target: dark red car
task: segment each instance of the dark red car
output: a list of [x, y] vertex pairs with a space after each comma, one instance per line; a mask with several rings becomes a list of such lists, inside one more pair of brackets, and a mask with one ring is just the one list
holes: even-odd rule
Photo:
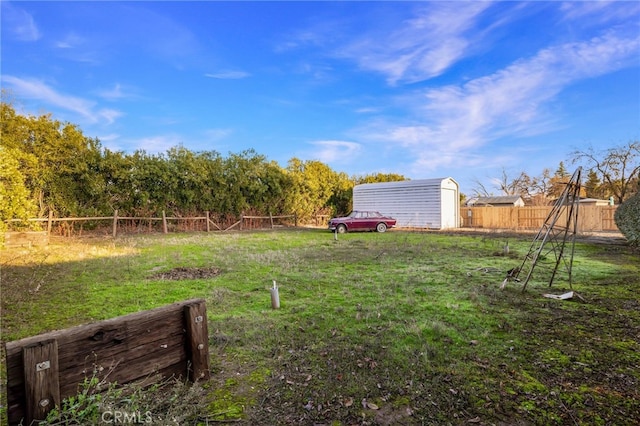
[[344, 233], [348, 231], [371, 231], [384, 232], [388, 229], [396, 225], [396, 219], [385, 216], [378, 212], [372, 211], [354, 211], [345, 217], [332, 218], [329, 222], [329, 230], [340, 233]]

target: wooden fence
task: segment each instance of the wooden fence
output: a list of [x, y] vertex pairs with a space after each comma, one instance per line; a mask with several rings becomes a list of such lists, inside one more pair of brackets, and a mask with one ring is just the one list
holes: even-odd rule
[[[243, 229], [243, 227], [256, 228], [262, 228], [267, 227], [274, 228], [277, 226], [276, 222], [285, 220], [293, 222], [294, 226], [298, 226], [298, 220], [297, 215], [280, 215], [256, 216], [242, 215], [239, 220], [228, 226], [222, 226], [214, 221], [207, 210], [204, 216], [186, 217], [173, 217], [167, 216], [163, 210], [161, 217], [141, 217], [119, 216], [116, 209], [113, 216], [87, 217], [79, 217], [57, 218], [50, 212], [48, 218], [33, 218], [27, 219], [27, 222], [46, 224], [46, 234], [50, 235], [54, 224], [59, 223], [64, 223], [73, 225], [77, 223], [96, 222], [109, 223], [113, 237], [117, 236], [119, 227], [124, 223], [129, 222], [135, 222], [139, 224], [146, 223], [150, 232], [153, 222], [161, 222], [163, 234], [169, 233], [169, 222], [202, 222], [200, 229], [209, 232], [213, 230], [221, 231], [225, 231], [236, 228]], [[11, 219], [9, 223], [19, 223], [24, 221], [17, 219]]]
[[[460, 211], [463, 227], [499, 229], [520, 230], [533, 230], [540, 229], [554, 206], [525, 206], [523, 207], [462, 207]], [[613, 218], [617, 206], [602, 206], [580, 205], [578, 211], [578, 232], [619, 231]]]
[[6, 343], [8, 418], [9, 424], [31, 424], [35, 421], [44, 419], [49, 411], [63, 399], [78, 394], [80, 384], [93, 377], [110, 382], [121, 384], [140, 381], [146, 385], [154, 383], [165, 377], [182, 376], [193, 380], [210, 378], [210, 369], [207, 318], [205, 300], [194, 299], [120, 317], [44, 334]]

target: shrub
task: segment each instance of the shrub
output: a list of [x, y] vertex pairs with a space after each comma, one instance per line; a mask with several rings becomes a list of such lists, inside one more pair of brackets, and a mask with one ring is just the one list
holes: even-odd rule
[[614, 216], [615, 223], [619, 229], [632, 245], [640, 245], [640, 191], [630, 198], [623, 202], [617, 209]]

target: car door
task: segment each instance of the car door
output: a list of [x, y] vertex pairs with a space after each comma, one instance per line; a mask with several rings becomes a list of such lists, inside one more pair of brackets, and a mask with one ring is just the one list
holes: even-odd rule
[[375, 214], [371, 212], [365, 212], [363, 215], [361, 229], [364, 230], [374, 230], [377, 224], [377, 218]]
[[366, 220], [367, 222], [366, 212], [357, 212], [353, 220], [352, 225], [352, 229], [355, 230], [362, 231], [360, 230], [366, 229]]

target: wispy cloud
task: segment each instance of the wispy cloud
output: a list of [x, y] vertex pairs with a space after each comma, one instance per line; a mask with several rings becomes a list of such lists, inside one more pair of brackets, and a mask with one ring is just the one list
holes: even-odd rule
[[[417, 167], [431, 169], [441, 166], [465, 161], [465, 155], [493, 140], [506, 136], [517, 138], [545, 132], [558, 125], [548, 110], [560, 92], [575, 82], [609, 73], [630, 65], [637, 60], [637, 53], [640, 49], [640, 35], [626, 38], [610, 33], [582, 42], [562, 44], [539, 51], [535, 56], [515, 62], [509, 66], [490, 75], [475, 79], [461, 85], [450, 85], [417, 93], [404, 100], [417, 116], [411, 124], [390, 126], [388, 122], [375, 124], [368, 127], [379, 129], [368, 134], [371, 139], [405, 147], [414, 153]], [[468, 156], [467, 161], [473, 161], [473, 156]]]
[[385, 74], [388, 84], [394, 85], [400, 82], [411, 83], [425, 80], [440, 75], [452, 65], [466, 55], [471, 42], [467, 33], [475, 24], [478, 18], [491, 4], [490, 2], [433, 2], [418, 9], [416, 16], [403, 22], [399, 28], [388, 34], [368, 33], [339, 50], [339, 55], [356, 61], [361, 68]]
[[145, 151], [152, 154], [163, 153], [173, 147], [181, 145], [184, 141], [180, 135], [174, 134], [170, 134], [166, 135], [162, 135], [146, 137], [134, 140], [127, 143], [128, 148], [132, 146], [136, 149]]
[[249, 77], [251, 74], [247, 72], [243, 71], [235, 70], [225, 70], [212, 73], [205, 73], [205, 77], [217, 79], [241, 79]]
[[71, 49], [76, 48], [84, 44], [85, 40], [76, 33], [69, 33], [63, 38], [53, 42], [54, 47], [60, 49]]
[[217, 128], [213, 129], [208, 129], [204, 131], [205, 138], [210, 142], [216, 142], [225, 139], [233, 133], [233, 129], [227, 128]]
[[579, 21], [584, 24], [597, 24], [607, 22], [618, 19], [623, 19], [627, 20], [630, 16], [637, 15], [640, 11], [640, 3], [635, 1], [615, 1], [588, 1], [576, 2], [574, 1], [562, 3], [560, 9], [563, 14], [565, 20]]
[[8, 75], [2, 77], [2, 81], [9, 85], [16, 93], [16, 94], [25, 98], [36, 99], [49, 105], [75, 113], [92, 123], [104, 122], [110, 124], [123, 114], [115, 109], [101, 109], [96, 107], [96, 103], [92, 101], [78, 97], [61, 93], [53, 89], [42, 81], [35, 79], [24, 79]]
[[3, 32], [8, 35], [20, 41], [30, 42], [35, 41], [41, 38], [41, 33], [32, 15], [18, 7], [14, 6], [13, 2], [3, 1], [1, 3], [1, 12]]
[[322, 162], [331, 163], [345, 161], [352, 161], [354, 157], [359, 153], [362, 148], [362, 146], [358, 143], [348, 141], [334, 140], [323, 140], [311, 142], [311, 144], [316, 148], [313, 153], [312, 157]]
[[98, 96], [102, 98], [110, 101], [114, 101], [133, 98], [137, 96], [134, 91], [131, 87], [125, 86], [119, 83], [115, 83], [111, 88], [104, 89], [100, 89], [95, 92]]

